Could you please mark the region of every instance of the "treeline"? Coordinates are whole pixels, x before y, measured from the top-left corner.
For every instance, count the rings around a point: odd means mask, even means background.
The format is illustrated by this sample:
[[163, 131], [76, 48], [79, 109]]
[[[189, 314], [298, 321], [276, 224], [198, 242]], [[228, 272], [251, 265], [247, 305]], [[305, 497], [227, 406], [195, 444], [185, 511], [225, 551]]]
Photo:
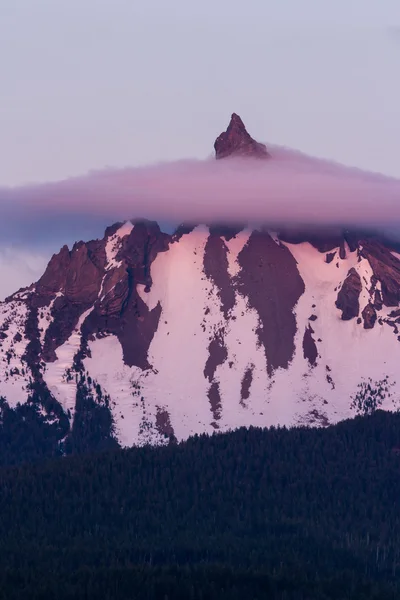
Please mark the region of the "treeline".
[[158, 448], [116, 450], [0, 469], [0, 598], [10, 600], [28, 599], [87, 600], [263, 599], [296, 600], [398, 600], [400, 591], [400, 415], [377, 411], [374, 415], [361, 417], [324, 429], [243, 429], [227, 434], [197, 436], [181, 444]]
[[59, 457], [72, 454], [84, 454], [90, 451], [95, 452], [118, 448], [118, 443], [113, 434], [113, 424], [111, 415], [108, 405], [109, 400], [107, 396], [101, 397], [98, 391], [94, 390], [82, 380], [77, 385], [75, 412], [72, 427], [62, 409], [46, 390], [41, 393], [48, 394], [49, 412], [43, 408], [43, 398], [34, 393], [32, 400], [10, 408], [5, 399], [0, 396], [0, 466], [13, 465], [24, 463], [36, 463], [52, 457]]

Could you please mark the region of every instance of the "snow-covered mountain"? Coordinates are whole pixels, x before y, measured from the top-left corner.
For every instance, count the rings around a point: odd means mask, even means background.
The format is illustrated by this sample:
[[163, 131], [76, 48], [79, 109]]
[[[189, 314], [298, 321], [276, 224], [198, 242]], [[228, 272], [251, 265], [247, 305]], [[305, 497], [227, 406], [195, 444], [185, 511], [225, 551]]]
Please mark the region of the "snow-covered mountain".
[[[195, 433], [229, 430], [244, 425], [326, 425], [378, 406], [389, 410], [400, 408], [400, 381], [397, 373], [400, 356], [400, 254], [377, 238], [354, 232], [338, 231], [282, 232], [212, 225], [180, 226], [173, 235], [163, 233], [155, 222], [125, 222], [108, 227], [102, 240], [76, 243], [71, 251], [65, 246], [52, 259], [37, 284], [12, 294], [0, 307], [0, 409], [3, 421], [11, 413], [51, 432], [52, 439], [66, 451], [82, 443], [83, 438], [114, 442], [124, 446], [182, 440]], [[215, 147], [219, 159], [236, 153], [268, 160], [268, 150], [248, 135], [240, 118], [233, 114], [229, 129], [217, 139]]]

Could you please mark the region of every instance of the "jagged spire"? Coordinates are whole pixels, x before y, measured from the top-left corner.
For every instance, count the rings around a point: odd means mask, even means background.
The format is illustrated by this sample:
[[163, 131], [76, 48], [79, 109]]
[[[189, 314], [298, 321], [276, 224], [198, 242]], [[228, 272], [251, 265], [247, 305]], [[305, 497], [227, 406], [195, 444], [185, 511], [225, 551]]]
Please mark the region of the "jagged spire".
[[265, 145], [254, 140], [248, 133], [242, 120], [238, 114], [233, 113], [229, 124], [227, 130], [219, 135], [215, 142], [214, 146], [217, 159], [224, 158], [231, 156], [266, 158], [270, 156]]

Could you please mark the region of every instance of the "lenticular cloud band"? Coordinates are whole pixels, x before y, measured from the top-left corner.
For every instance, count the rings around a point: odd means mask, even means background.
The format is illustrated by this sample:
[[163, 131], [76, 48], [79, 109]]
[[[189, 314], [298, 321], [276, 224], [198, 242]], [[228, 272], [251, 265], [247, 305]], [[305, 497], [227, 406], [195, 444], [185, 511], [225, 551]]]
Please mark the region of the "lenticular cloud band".
[[214, 221], [268, 222], [281, 223], [368, 225], [392, 226], [400, 223], [400, 181], [395, 179], [308, 157], [300, 153], [273, 147], [271, 160], [266, 161], [231, 159], [224, 160], [184, 161], [137, 168], [109, 169], [54, 183], [2, 190], [0, 194], [4, 206], [7, 201], [9, 218], [29, 219], [31, 213], [41, 214], [45, 220], [56, 219], [63, 215], [102, 216], [110, 221], [132, 218], [149, 218], [158, 220], [207, 222]]

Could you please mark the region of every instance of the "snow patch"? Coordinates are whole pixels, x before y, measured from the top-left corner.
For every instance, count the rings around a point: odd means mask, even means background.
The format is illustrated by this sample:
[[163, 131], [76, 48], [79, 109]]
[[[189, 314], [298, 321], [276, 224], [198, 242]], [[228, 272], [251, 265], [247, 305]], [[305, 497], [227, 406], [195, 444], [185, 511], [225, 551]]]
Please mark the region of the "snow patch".
[[12, 409], [19, 403], [25, 403], [29, 393], [28, 387], [31, 374], [30, 370], [22, 359], [25, 353], [28, 342], [25, 336], [25, 325], [28, 313], [27, 307], [24, 302], [12, 301], [0, 304], [0, 388], [1, 386], [0, 396], [4, 397]]
[[[155, 428], [155, 413], [151, 406], [149, 410], [144, 398], [147, 394], [141, 388], [149, 373], [141, 371], [138, 367], [130, 367], [124, 364], [122, 348], [116, 336], [111, 335], [106, 337], [89, 342], [90, 356], [84, 359], [84, 367], [92, 379], [99, 383], [103, 391], [111, 397], [110, 408], [118, 441], [124, 447], [135, 445], [143, 445], [147, 443], [157, 444], [163, 441]], [[159, 402], [163, 401], [159, 397]]]
[[155, 372], [150, 373], [146, 381], [145, 401], [155, 413], [156, 405], [162, 404], [169, 414], [178, 440], [185, 439], [191, 434], [201, 431], [213, 432], [211, 424], [213, 418], [207, 394], [209, 383], [204, 376], [204, 369], [208, 356], [208, 346], [221, 320], [219, 300], [203, 270], [205, 246], [209, 235], [208, 228], [199, 226], [189, 233], [183, 235], [177, 244], [171, 245], [168, 251], [157, 256], [151, 267], [151, 273], [153, 284], [149, 293], [145, 294], [142, 287], [138, 290], [150, 309], [160, 302], [162, 310], [158, 327], [149, 349], [149, 362], [154, 365]]
[[50, 363], [46, 363], [44, 375], [47, 384], [50, 391], [61, 405], [66, 413], [73, 419], [75, 408], [77, 386], [76, 375], [73, 371], [68, 377], [68, 370], [72, 368], [75, 355], [80, 348], [81, 340], [81, 328], [84, 322], [93, 309], [93, 306], [83, 313], [80, 317], [77, 325], [67, 341], [56, 349], [57, 360]]
[[391, 251], [391, 254], [396, 258], [399, 260], [400, 260], [400, 253], [393, 251]]
[[115, 233], [108, 238], [105, 249], [106, 255], [106, 271], [121, 266], [122, 262], [115, 259], [121, 246], [121, 240], [130, 234], [134, 227], [134, 226], [130, 221], [126, 221]]
[[50, 325], [51, 321], [51, 312], [53, 308], [55, 300], [64, 294], [62, 292], [58, 292], [51, 301], [48, 306], [43, 307], [39, 309], [38, 322], [38, 326], [40, 338], [40, 342], [43, 347], [43, 345], [47, 329]]
[[[305, 284], [305, 291], [294, 308], [298, 329], [295, 340], [295, 354], [288, 371], [276, 373], [274, 412], [278, 409], [277, 402], [283, 397], [288, 408], [283, 423], [290, 425], [300, 422], [301, 416], [313, 410], [321, 410], [330, 422], [335, 422], [355, 415], [350, 405], [359, 383], [367, 376], [377, 381], [388, 375], [391, 381], [398, 381], [397, 368], [400, 345], [390, 328], [377, 323], [372, 330], [365, 330], [362, 323], [358, 324], [356, 318], [343, 322], [340, 311], [335, 307], [338, 289], [352, 266], [359, 273], [363, 285], [360, 297], [360, 312], [369, 299], [370, 280], [372, 272], [367, 260], [358, 261], [357, 252], [348, 252], [346, 260], [333, 261], [329, 264], [325, 262], [325, 255], [319, 252], [308, 243], [296, 244], [285, 243], [297, 261], [300, 274]], [[305, 329], [310, 324], [314, 331], [313, 336], [318, 350], [317, 367], [310, 367], [303, 357], [302, 342]], [[393, 409], [392, 401], [388, 399], [382, 408]], [[309, 318], [312, 313], [318, 318], [310, 323]], [[396, 387], [400, 393], [400, 380]]]
[[251, 234], [251, 230], [245, 229], [240, 232], [233, 238], [232, 237], [229, 241], [225, 241], [225, 245], [227, 246], [228, 250], [228, 270], [229, 274], [232, 278], [236, 276], [240, 271], [240, 267], [238, 261], [238, 257], [240, 253], [248, 241]]

